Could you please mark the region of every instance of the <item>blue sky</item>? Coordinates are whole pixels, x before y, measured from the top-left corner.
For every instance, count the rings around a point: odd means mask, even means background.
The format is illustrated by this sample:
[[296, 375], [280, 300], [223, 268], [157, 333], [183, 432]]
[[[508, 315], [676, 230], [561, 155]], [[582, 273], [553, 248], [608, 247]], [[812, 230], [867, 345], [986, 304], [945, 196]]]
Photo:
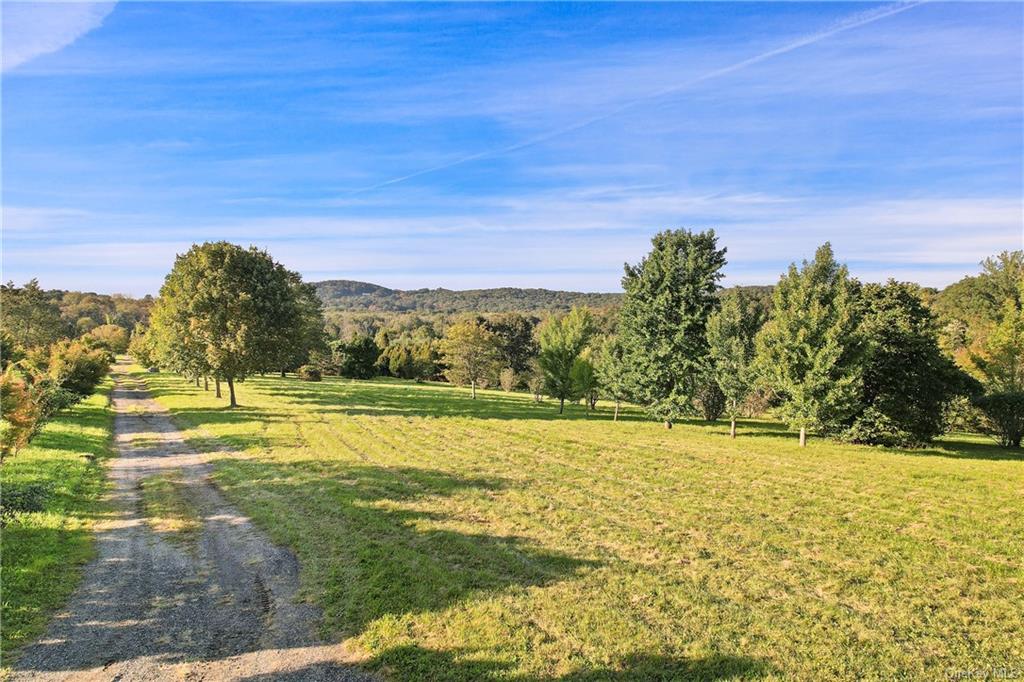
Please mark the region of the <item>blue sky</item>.
[[1022, 5], [1017, 3], [896, 5], [868, 3], [681, 4], [319, 4], [125, 2], [3, 6], [3, 279], [37, 278], [47, 287], [155, 294], [174, 257], [196, 241], [223, 239], [262, 246], [308, 279], [353, 278], [399, 287], [537, 286], [599, 291], [618, 291], [623, 262], [642, 258], [655, 231], [672, 227], [715, 228], [728, 251], [727, 283], [772, 283], [789, 262], [810, 256], [825, 239], [863, 280], [906, 279], [940, 287], [975, 271], [978, 260], [999, 250], [1023, 248]]

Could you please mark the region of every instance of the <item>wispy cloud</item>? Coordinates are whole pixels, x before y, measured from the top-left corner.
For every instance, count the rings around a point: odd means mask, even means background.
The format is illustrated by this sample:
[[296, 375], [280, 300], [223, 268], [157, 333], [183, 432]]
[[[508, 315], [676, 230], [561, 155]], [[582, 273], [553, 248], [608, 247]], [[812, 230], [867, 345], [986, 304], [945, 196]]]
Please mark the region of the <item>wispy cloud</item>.
[[8, 72], [40, 56], [56, 52], [70, 45], [87, 33], [99, 27], [114, 8], [116, 2], [4, 2], [1, 7], [3, 44], [2, 53], [2, 71]]

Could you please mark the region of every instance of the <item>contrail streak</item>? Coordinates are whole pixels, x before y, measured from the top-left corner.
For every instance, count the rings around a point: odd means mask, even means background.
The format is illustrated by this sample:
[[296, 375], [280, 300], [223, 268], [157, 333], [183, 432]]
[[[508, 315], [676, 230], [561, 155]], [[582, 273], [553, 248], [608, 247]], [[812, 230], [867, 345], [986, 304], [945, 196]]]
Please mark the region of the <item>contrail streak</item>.
[[710, 80], [736, 72], [753, 65], [818, 42], [843, 32], [875, 22], [924, 4], [929, 0], [921, 0], [916, 2], [897, 3], [849, 16], [826, 29], [799, 39], [785, 45], [735, 63], [711, 71], [684, 82], [670, 86], [622, 104], [604, 113], [560, 127], [522, 141], [464, 156], [442, 164], [426, 168], [365, 187], [353, 190], [348, 193], [359, 193], [372, 191], [396, 184], [424, 175], [444, 170], [477, 160], [499, 156], [539, 144], [614, 117], [648, 102], [674, 94]]

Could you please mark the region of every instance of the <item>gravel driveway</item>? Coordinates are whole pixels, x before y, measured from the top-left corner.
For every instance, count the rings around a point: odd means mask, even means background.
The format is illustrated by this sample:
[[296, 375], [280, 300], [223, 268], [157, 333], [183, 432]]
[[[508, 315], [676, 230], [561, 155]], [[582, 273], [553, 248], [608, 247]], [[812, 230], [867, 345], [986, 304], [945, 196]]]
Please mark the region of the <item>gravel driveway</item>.
[[[324, 643], [315, 635], [320, 612], [311, 605], [294, 602], [298, 586], [298, 563], [290, 551], [274, 545], [209, 484], [207, 456], [188, 447], [164, 410], [153, 401], [143, 385], [125, 374], [123, 365], [118, 367], [113, 395], [118, 456], [108, 463], [117, 513], [99, 529], [97, 540], [98, 557], [86, 567], [82, 584], [39, 641], [25, 648], [14, 666], [14, 680], [374, 680], [353, 667], [353, 656], [339, 644]], [[203, 525], [191, 547], [170, 542], [151, 530], [142, 515], [138, 484], [143, 477], [177, 468], [186, 483], [186, 496], [199, 512]]]

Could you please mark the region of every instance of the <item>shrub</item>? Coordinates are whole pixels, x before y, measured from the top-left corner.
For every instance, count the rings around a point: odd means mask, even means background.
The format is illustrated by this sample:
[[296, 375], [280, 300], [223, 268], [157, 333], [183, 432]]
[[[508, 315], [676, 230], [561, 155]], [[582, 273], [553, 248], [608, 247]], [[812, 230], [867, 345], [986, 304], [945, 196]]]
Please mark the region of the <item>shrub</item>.
[[47, 373], [60, 387], [81, 397], [90, 395], [106, 374], [114, 358], [109, 351], [99, 348], [89, 349], [85, 343], [63, 340], [50, 346], [47, 364]]
[[322, 375], [321, 371], [318, 367], [311, 365], [301, 365], [296, 372], [299, 379], [305, 381], [318, 382], [322, 380]]
[[507, 368], [503, 368], [499, 376], [499, 382], [502, 389], [506, 392], [511, 392], [515, 385], [517, 379], [515, 371], [511, 368]]
[[5, 525], [18, 514], [44, 511], [53, 488], [49, 484], [34, 482], [21, 483], [15, 482], [9, 482], [4, 484], [3, 495], [0, 501], [0, 525]]
[[975, 403], [984, 415], [983, 431], [994, 436], [1003, 447], [1019, 448], [1024, 437], [1024, 392], [1004, 392], [984, 395], [976, 399]]
[[694, 399], [694, 403], [699, 410], [704, 420], [711, 422], [717, 421], [721, 417], [725, 410], [726, 406], [726, 397], [715, 380], [711, 379], [701, 385], [696, 392]]

